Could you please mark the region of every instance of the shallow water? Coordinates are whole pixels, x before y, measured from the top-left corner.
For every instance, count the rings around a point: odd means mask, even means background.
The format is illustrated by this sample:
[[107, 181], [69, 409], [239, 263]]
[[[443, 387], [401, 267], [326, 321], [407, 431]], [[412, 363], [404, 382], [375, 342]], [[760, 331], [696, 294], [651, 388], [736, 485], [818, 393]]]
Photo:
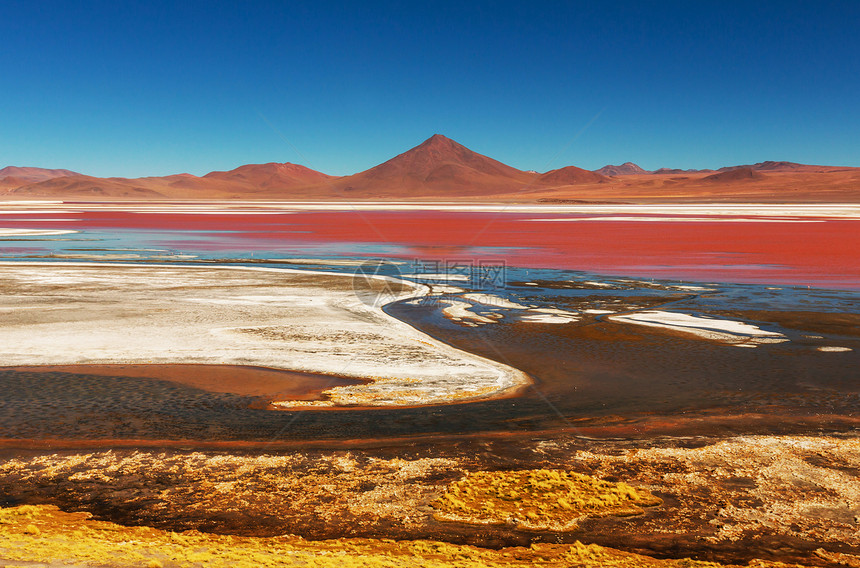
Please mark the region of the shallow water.
[[345, 204], [340, 210], [256, 209], [231, 211], [223, 208], [178, 208], [178, 213], [162, 206], [133, 211], [114, 210], [95, 204], [79, 204], [29, 212], [13, 208], [0, 211], [2, 227], [54, 230], [77, 230], [75, 235], [0, 238], [0, 256], [11, 258], [48, 256], [75, 259], [160, 260], [285, 258], [390, 258], [504, 262], [511, 266], [576, 270], [641, 277], [799, 285], [860, 290], [860, 220], [850, 217], [720, 215], [641, 213], [620, 217], [611, 214], [503, 211], [499, 212], [354, 210]]
[[[212, 262], [350, 272], [370, 257], [388, 261], [371, 269], [381, 274], [450, 274], [424, 281], [440, 288], [431, 300], [388, 305], [388, 313], [441, 340], [523, 370], [536, 381], [517, 398], [429, 408], [340, 411], [270, 411], [253, 396], [130, 374], [61, 370], [0, 370], [0, 422], [5, 438], [69, 438], [255, 441], [262, 444], [321, 439], [342, 439], [536, 432], [560, 429], [586, 436], [638, 437], [660, 434], [839, 431], [855, 428], [860, 415], [860, 239], [860, 220], [822, 218], [812, 222], [653, 220], [589, 220], [585, 222], [528, 222], [535, 213], [411, 211], [285, 211], [257, 214], [218, 212], [212, 214], [106, 211], [94, 206], [77, 210], [3, 214], [3, 226], [79, 230], [71, 235], [0, 239], [0, 254], [4, 259], [191, 263]], [[786, 337], [788, 342], [743, 349], [673, 332], [614, 322], [594, 310], [617, 312], [659, 308], [753, 324]], [[498, 305], [471, 303], [471, 311], [495, 315], [496, 323], [472, 327], [445, 317], [446, 300], [459, 293], [451, 287], [498, 295]], [[577, 321], [562, 324], [523, 322], [523, 312], [534, 308], [577, 312]], [[851, 349], [839, 352], [820, 352], [820, 347]]]

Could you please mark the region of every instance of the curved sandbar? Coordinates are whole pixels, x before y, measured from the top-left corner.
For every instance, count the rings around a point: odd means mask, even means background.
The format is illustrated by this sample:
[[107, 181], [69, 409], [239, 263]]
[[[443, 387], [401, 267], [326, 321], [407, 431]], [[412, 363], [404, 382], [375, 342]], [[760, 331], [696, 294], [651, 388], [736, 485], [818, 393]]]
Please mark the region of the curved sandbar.
[[250, 365], [370, 380], [367, 384], [332, 387], [324, 392], [324, 401], [272, 401], [276, 406], [286, 408], [314, 406], [405, 406], [439, 404], [505, 395], [531, 382], [521, 371], [441, 343], [362, 301], [353, 288], [372, 294], [371, 288], [387, 288], [388, 301], [425, 295], [428, 287], [383, 276], [355, 278], [348, 274], [256, 267], [141, 265], [69, 263], [7, 262], [0, 264], [0, 366], [139, 364], [201, 364]]

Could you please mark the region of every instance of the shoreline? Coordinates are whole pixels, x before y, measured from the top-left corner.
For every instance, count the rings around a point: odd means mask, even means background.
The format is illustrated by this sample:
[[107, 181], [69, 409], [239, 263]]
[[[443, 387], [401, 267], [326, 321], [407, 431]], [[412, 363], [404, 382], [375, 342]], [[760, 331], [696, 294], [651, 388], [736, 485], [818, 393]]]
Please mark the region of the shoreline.
[[[427, 335], [378, 308], [364, 303], [345, 287], [348, 279], [356, 287], [355, 275], [307, 270], [238, 266], [0, 261], [2, 274], [36, 290], [41, 286], [62, 285], [65, 294], [82, 293], [89, 286], [119, 285], [113, 290], [90, 292], [86, 300], [118, 303], [125, 326], [99, 312], [89, 324], [79, 310], [90, 309], [79, 297], [73, 320], [33, 322], [32, 317], [70, 309], [69, 301], [53, 305], [34, 305], [23, 320], [0, 331], [6, 345], [16, 345], [16, 352], [5, 357], [7, 367], [92, 364], [238, 364], [364, 380], [365, 384], [325, 388], [322, 404], [272, 400], [272, 404], [285, 410], [321, 406], [413, 407], [509, 396], [531, 382], [521, 371], [450, 346]], [[294, 280], [317, 278], [316, 282], [295, 285], [265, 279], [251, 286], [242, 278], [213, 292], [204, 278], [213, 273], [289, 276]], [[395, 299], [419, 298], [430, 290], [425, 285], [376, 274], [360, 278], [396, 285]], [[172, 312], [184, 309], [209, 331], [205, 341], [183, 337], [195, 328], [176, 324], [180, 316], [160, 316], [169, 304]], [[158, 337], [164, 330], [152, 325], [152, 318], [162, 317], [174, 332], [173, 339], [187, 343], [181, 350]], [[134, 273], [154, 272], [149, 278], [175, 279], [162, 288], [162, 300], [152, 300], [154, 282], [132, 277]], [[140, 345], [116, 344], [114, 336], [102, 332], [106, 321], [113, 326], [112, 333], [130, 333]], [[213, 340], [233, 350], [234, 355], [216, 360], [203, 354], [215, 351]], [[374, 359], [373, 353], [383, 354], [379, 342], [389, 347], [388, 354], [401, 351], [395, 358]], [[73, 353], [59, 354], [47, 351], [47, 345], [60, 345]], [[51, 275], [27, 275], [27, 269], [51, 269]], [[188, 290], [207, 290], [207, 296], [197, 297]], [[341, 364], [327, 360], [326, 355], [340, 357]], [[130, 285], [137, 297], [127, 302]], [[21, 309], [21, 302], [12, 302], [8, 309]], [[238, 285], [246, 292], [244, 296], [233, 293]], [[293, 341], [291, 356], [284, 352], [289, 342]], [[8, 300], [15, 291], [14, 285], [3, 297]], [[328, 297], [320, 298], [320, 290], [328, 288]], [[452, 375], [445, 364], [459, 369]], [[78, 334], [57, 326], [77, 328]], [[266, 293], [248, 295], [248, 290]], [[136, 302], [132, 310], [125, 304]]]

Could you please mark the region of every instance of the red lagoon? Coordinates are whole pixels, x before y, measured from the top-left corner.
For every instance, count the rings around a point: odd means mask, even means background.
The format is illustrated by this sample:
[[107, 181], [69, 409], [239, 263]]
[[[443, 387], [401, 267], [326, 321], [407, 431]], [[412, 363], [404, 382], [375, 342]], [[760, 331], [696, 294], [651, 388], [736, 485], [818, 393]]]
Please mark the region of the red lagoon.
[[503, 260], [513, 266], [590, 271], [610, 275], [710, 281], [765, 283], [860, 289], [860, 220], [825, 217], [767, 218], [753, 216], [699, 215], [695, 217], [642, 214], [624, 216], [560, 213], [346, 210], [335, 211], [217, 212], [202, 214], [197, 212], [79, 211], [51, 215], [52, 219], [38, 220], [39, 215], [22, 213], [2, 216], [4, 224], [32, 228], [60, 228], [93, 231], [131, 230], [146, 242], [184, 251], [223, 251], [268, 253], [325, 250], [337, 255], [423, 259]]

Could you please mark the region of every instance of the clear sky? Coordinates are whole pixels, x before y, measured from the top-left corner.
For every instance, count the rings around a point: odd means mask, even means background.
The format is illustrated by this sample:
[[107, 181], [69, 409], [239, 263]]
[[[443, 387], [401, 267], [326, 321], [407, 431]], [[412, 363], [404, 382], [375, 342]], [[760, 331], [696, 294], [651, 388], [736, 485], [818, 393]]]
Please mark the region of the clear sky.
[[711, 168], [774, 159], [808, 163], [860, 166], [860, 2], [731, 1], [539, 2], [471, 1], [325, 2], [52, 2], [4, 0], [0, 4], [0, 165], [69, 168], [86, 174], [137, 176], [229, 169], [247, 163], [294, 161], [337, 176], [359, 172], [410, 148], [436, 132], [444, 134], [475, 150], [522, 169], [546, 170], [573, 164], [590, 169], [631, 160], [644, 167]]

